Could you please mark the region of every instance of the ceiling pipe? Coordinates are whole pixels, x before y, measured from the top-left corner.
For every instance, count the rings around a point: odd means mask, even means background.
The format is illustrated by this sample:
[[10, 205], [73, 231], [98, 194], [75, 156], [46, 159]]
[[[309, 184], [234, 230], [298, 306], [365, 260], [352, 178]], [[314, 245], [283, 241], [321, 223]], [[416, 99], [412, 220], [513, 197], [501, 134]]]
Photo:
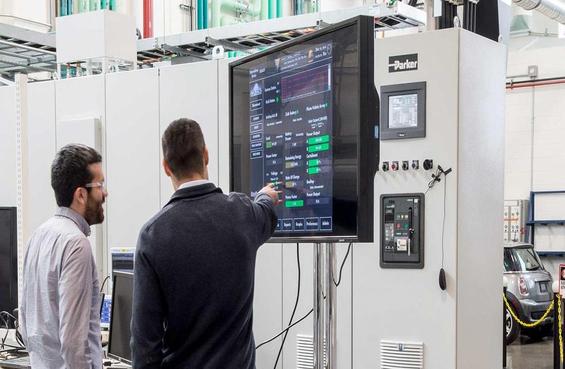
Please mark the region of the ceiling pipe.
[[513, 0], [513, 3], [522, 8], [526, 10], [536, 10], [548, 17], [560, 23], [565, 24], [565, 2], [558, 0]]

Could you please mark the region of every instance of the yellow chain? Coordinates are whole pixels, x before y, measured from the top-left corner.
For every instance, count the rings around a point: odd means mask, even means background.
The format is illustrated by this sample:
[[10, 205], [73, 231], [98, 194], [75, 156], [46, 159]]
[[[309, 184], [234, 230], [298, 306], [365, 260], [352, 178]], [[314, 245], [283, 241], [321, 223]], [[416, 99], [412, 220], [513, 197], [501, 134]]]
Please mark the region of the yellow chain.
[[558, 328], [559, 334], [559, 340], [560, 358], [560, 362], [563, 363], [564, 359], [563, 345], [562, 326], [561, 302], [561, 296], [559, 296], [557, 300], [558, 300], [558, 324], [559, 330]]
[[[508, 310], [516, 322], [517, 322], [522, 326], [528, 328], [532, 328], [537, 326], [541, 324], [547, 317], [553, 308], [554, 307], [554, 303], [553, 299], [550, 305], [546, 311], [540, 319], [531, 323], [527, 323], [520, 320], [509, 303], [505, 295], [506, 294], [503, 294], [503, 298], [506, 306]], [[560, 308], [560, 303], [559, 306]]]

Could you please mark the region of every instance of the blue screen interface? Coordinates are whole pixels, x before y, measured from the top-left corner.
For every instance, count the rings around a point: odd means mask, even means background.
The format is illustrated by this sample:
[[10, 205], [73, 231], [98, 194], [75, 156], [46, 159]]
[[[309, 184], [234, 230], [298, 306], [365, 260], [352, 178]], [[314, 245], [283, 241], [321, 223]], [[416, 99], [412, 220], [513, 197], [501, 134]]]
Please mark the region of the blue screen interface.
[[279, 220], [276, 231], [280, 233], [313, 232], [332, 232], [333, 204], [333, 177], [332, 122], [332, 42], [310, 45], [297, 51], [276, 53], [264, 63], [255, 67], [249, 71], [250, 78], [249, 91], [250, 96], [249, 117], [250, 136], [251, 194], [252, 198], [267, 183], [274, 183], [277, 190], [282, 192], [283, 205], [276, 207]]

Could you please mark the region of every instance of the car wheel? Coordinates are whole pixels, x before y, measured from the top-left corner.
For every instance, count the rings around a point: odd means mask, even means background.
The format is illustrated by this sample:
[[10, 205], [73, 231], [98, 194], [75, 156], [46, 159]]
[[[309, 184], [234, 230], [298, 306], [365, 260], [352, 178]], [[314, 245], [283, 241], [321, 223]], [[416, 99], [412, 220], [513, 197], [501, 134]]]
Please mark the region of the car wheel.
[[505, 326], [506, 340], [506, 344], [509, 345], [515, 341], [518, 337], [520, 333], [520, 328], [518, 324], [507, 309], [505, 311]]

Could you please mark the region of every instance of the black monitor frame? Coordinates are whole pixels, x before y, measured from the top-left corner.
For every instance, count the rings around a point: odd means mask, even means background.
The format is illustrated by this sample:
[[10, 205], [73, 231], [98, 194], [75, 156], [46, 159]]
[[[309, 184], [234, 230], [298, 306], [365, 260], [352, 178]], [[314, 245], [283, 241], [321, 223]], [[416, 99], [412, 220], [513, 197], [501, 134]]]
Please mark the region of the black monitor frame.
[[[348, 27], [358, 26], [357, 46], [358, 50], [356, 62], [360, 72], [356, 80], [359, 88], [356, 92], [359, 97], [355, 110], [359, 121], [355, 135], [346, 136], [356, 142], [343, 142], [349, 152], [340, 159], [339, 184], [348, 188], [346, 199], [336, 205], [335, 195], [333, 201], [334, 217], [337, 212], [341, 218], [339, 227], [334, 220], [335, 229], [328, 233], [318, 231], [290, 232], [279, 232], [274, 234], [269, 242], [297, 242], [301, 241], [312, 242], [373, 242], [374, 177], [379, 163], [379, 141], [378, 137], [379, 111], [379, 99], [374, 84], [374, 17], [359, 16], [297, 38], [279, 45], [230, 63], [230, 186], [231, 191], [250, 193], [240, 184], [235, 184], [235, 173], [241, 178], [249, 173], [243, 170], [242, 160], [236, 161], [242, 154], [242, 149], [236, 152], [234, 138], [234, 123], [235, 119], [234, 106], [234, 75], [236, 68], [248, 63], [253, 63], [259, 59], [325, 36]], [[340, 139], [336, 134], [338, 128], [333, 127], [333, 139]], [[334, 188], [337, 176], [334, 171]], [[334, 155], [334, 168], [337, 159]], [[351, 177], [355, 178], [352, 182]]]
[[[114, 310], [116, 305], [115, 301], [116, 291], [116, 279], [126, 277], [124, 278], [133, 279], [133, 272], [115, 271], [113, 274], [112, 299], [111, 311], [110, 320], [109, 337], [108, 348], [108, 356], [119, 361], [128, 364], [132, 364], [131, 360], [122, 357], [111, 352], [112, 348], [113, 327], [114, 321]], [[133, 281], [132, 284], [133, 287]], [[133, 296], [133, 290], [132, 293]]]
[[9, 285], [9, 296], [7, 296], [7, 304], [9, 305], [0, 304], [0, 311], [6, 311], [10, 312], [18, 307], [18, 267], [17, 244], [17, 207], [0, 207], [0, 212], [8, 212], [10, 215], [10, 230], [8, 235], [1, 235], [8, 237], [9, 250], [6, 251], [9, 253], [9, 266], [7, 266], [9, 271], [9, 277], [8, 281]]

